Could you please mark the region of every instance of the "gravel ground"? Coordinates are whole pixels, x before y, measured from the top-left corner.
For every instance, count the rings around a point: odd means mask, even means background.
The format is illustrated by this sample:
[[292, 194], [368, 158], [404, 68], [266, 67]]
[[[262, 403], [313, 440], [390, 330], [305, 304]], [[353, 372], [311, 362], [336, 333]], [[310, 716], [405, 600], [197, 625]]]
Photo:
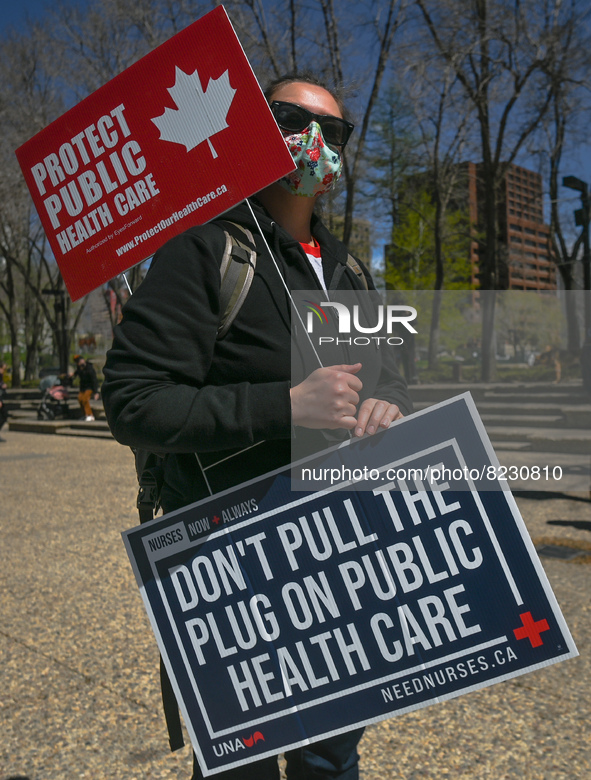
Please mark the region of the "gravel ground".
[[[134, 467], [130, 451], [112, 441], [8, 432], [0, 449], [0, 581], [2, 589], [2, 618], [0, 629], [0, 780], [21, 774], [33, 780], [140, 780], [190, 777], [190, 749], [169, 754], [160, 703], [156, 648], [119, 533], [136, 524]], [[587, 732], [590, 719], [589, 687], [591, 683], [590, 621], [591, 555], [572, 562], [543, 558], [543, 564], [579, 649], [580, 657], [439, 705], [369, 727], [361, 745], [363, 780], [427, 780], [443, 778], [489, 778], [493, 780], [567, 780], [591, 778], [591, 749]], [[569, 544], [591, 552], [591, 503], [582, 497], [546, 497], [517, 498], [528, 529], [535, 541]]]

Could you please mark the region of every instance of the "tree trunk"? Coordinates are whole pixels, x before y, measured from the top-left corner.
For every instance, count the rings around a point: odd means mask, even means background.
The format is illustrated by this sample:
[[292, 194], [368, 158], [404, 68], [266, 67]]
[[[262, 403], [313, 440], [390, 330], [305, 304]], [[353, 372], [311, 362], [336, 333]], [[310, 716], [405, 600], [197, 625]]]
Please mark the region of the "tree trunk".
[[443, 232], [444, 210], [440, 195], [439, 187], [435, 186], [435, 204], [436, 208], [434, 230], [435, 268], [435, 283], [432, 304], [431, 320], [428, 353], [428, 370], [436, 370], [438, 361], [437, 356], [439, 345], [440, 323], [440, 317], [444, 276], [443, 239]]
[[494, 330], [495, 326], [495, 316], [496, 290], [499, 284], [498, 253], [498, 236], [497, 191], [494, 168], [485, 162], [482, 166], [482, 175], [481, 190], [484, 196], [484, 225], [485, 229], [484, 250], [479, 257], [480, 288], [485, 292], [481, 297], [482, 320], [481, 341], [481, 380], [486, 383], [496, 380], [496, 364]]
[[7, 305], [2, 307], [5, 313], [10, 335], [11, 354], [12, 364], [12, 378], [11, 387], [16, 388], [21, 388], [21, 363], [19, 341], [19, 324], [12, 263], [7, 260], [5, 279], [2, 288], [6, 294], [7, 300]]
[[[38, 361], [40, 343], [43, 331], [44, 322], [43, 315], [36, 296], [32, 292], [26, 284], [24, 292], [25, 310], [25, 346], [24, 375], [25, 381], [32, 381], [36, 376]], [[40, 275], [37, 279], [37, 287], [41, 287]]]
[[431, 314], [431, 318], [428, 353], [428, 366], [429, 370], [436, 370], [438, 363], [437, 352], [438, 354], [440, 331], [440, 317], [443, 291], [440, 289], [435, 289], [433, 294]]
[[21, 365], [20, 350], [18, 336], [18, 324], [15, 318], [11, 317], [9, 323], [12, 365], [12, 381], [11, 386], [14, 388], [21, 388]]
[[576, 307], [573, 292], [575, 288], [574, 278], [571, 265], [566, 263], [561, 263], [558, 267], [567, 295], [565, 301], [565, 310], [567, 329], [567, 351], [573, 355], [578, 355], [581, 345], [580, 330]]
[[30, 334], [30, 338], [26, 345], [26, 351], [24, 365], [24, 375], [26, 381], [32, 381], [36, 377], [39, 353], [40, 336], [42, 328], [37, 325]]
[[483, 382], [488, 382], [495, 381], [496, 377], [496, 361], [495, 318], [496, 290], [487, 290], [480, 298], [482, 318], [481, 343], [481, 357], [482, 361], [481, 370], [481, 378]]

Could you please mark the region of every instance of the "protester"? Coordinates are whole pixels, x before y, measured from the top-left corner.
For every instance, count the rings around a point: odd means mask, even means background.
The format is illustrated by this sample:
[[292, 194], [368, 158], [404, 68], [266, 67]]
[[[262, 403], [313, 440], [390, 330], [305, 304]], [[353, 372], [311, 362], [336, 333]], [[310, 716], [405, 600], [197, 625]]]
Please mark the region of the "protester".
[[[316, 201], [336, 183], [342, 168], [342, 152], [353, 127], [343, 119], [342, 102], [313, 77], [300, 75], [276, 80], [266, 92], [272, 110], [298, 166], [298, 170], [249, 199], [258, 224], [244, 202], [222, 217], [248, 228], [254, 235], [258, 258], [253, 284], [226, 337], [216, 338], [219, 319], [220, 263], [226, 239], [218, 220], [191, 229], [167, 242], [156, 254], [145, 280], [127, 303], [106, 361], [103, 395], [108, 420], [116, 439], [127, 445], [167, 453], [162, 503], [167, 512], [207, 496], [209, 487], [216, 492], [289, 463], [292, 433], [312, 451], [327, 448], [326, 431], [351, 433], [356, 436], [374, 433], [411, 410], [403, 379], [387, 355], [377, 355], [378, 369], [349, 363], [346, 352], [340, 352], [341, 361], [325, 368], [305, 367], [301, 381], [291, 383], [289, 290], [363, 290], [364, 284], [347, 264], [348, 251], [326, 228], [314, 212]], [[358, 730], [286, 752], [288, 780], [328, 779], [353, 780], [358, 777], [357, 745], [363, 730]], [[217, 774], [220, 780], [278, 780], [279, 770], [275, 757]], [[202, 465], [224, 460], [214, 479], [209, 469], [205, 478]], [[280, 268], [274, 265], [259, 230], [259, 225]], [[195, 762], [193, 780], [203, 777]], [[364, 271], [370, 288], [374, 287], [368, 272]]]
[[75, 355], [73, 359], [76, 364], [76, 369], [72, 375], [72, 379], [79, 378], [79, 388], [78, 401], [85, 416], [85, 421], [94, 421], [95, 419], [90, 403], [91, 398], [98, 401], [99, 395], [99, 384], [95, 369], [91, 362], [85, 360], [81, 355]]
[[[3, 379], [7, 367], [5, 363], [0, 363], [0, 431], [8, 419], [8, 412], [5, 404], [5, 400], [7, 396], [7, 385]], [[6, 440], [2, 437], [0, 437], [0, 443], [4, 443]]]

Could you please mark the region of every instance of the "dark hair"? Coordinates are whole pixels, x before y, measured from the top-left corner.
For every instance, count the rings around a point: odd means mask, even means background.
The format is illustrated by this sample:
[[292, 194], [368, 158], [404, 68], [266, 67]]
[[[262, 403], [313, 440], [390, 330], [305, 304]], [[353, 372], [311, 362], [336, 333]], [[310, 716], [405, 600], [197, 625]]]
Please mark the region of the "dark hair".
[[268, 83], [264, 90], [264, 95], [270, 104], [273, 95], [278, 89], [286, 85], [294, 83], [304, 83], [319, 87], [328, 92], [334, 99], [338, 105], [343, 118], [347, 118], [345, 106], [340, 91], [333, 87], [328, 86], [325, 82], [313, 73], [308, 71], [300, 73], [291, 72], [274, 79]]

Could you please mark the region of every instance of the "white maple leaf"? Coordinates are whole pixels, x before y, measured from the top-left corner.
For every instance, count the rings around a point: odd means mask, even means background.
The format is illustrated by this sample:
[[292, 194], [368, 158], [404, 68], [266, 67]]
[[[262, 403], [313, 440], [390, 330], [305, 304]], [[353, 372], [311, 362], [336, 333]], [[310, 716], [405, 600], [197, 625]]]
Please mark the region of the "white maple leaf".
[[163, 115], [151, 119], [161, 132], [160, 139], [186, 145], [187, 152], [207, 140], [214, 159], [218, 156], [209, 138], [227, 128], [226, 117], [236, 92], [229, 84], [228, 70], [217, 79], [210, 79], [204, 93], [197, 70], [191, 75], [184, 73], [180, 68], [175, 67], [175, 85], [168, 90], [179, 110], [166, 107]]

